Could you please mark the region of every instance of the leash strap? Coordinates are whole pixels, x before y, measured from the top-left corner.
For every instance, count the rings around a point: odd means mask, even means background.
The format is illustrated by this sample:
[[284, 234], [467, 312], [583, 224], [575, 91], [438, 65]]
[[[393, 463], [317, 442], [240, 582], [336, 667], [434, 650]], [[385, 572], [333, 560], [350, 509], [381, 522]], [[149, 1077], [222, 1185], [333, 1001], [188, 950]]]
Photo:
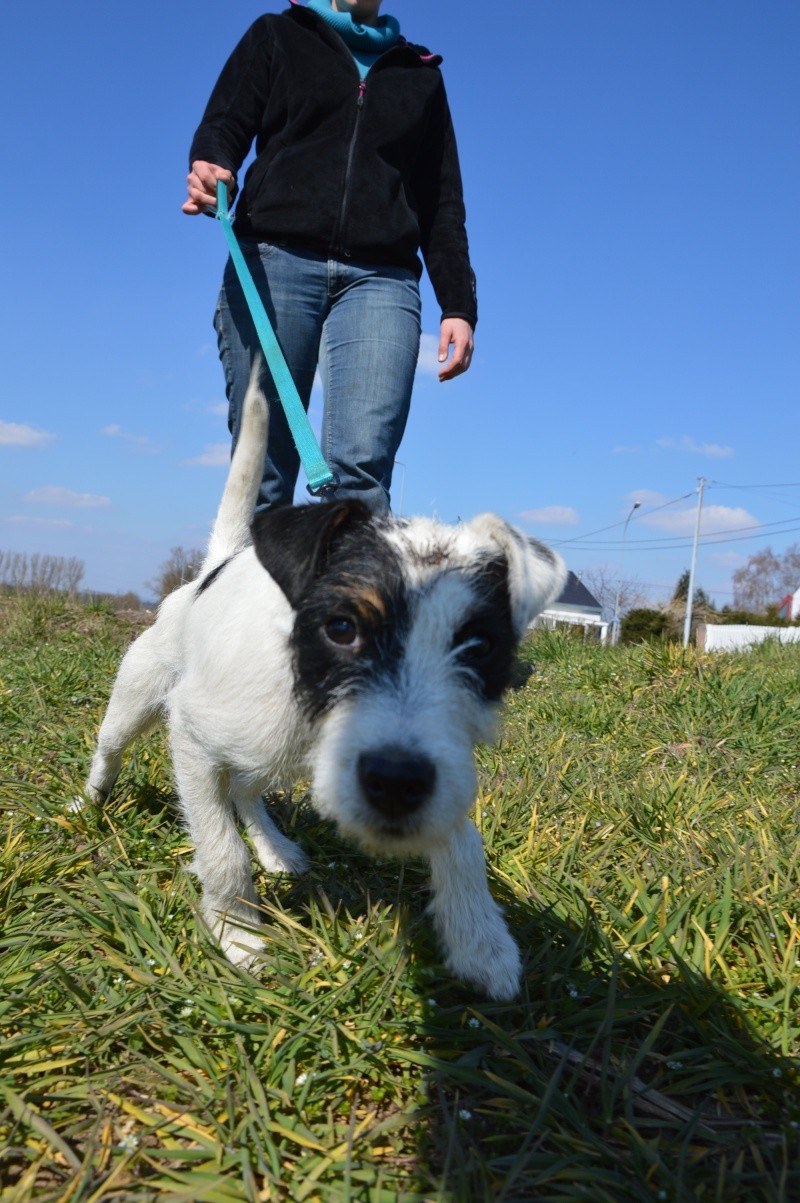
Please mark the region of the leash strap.
[[333, 493], [340, 482], [323, 457], [285, 359], [231, 224], [227, 201], [227, 188], [223, 181], [218, 181], [216, 214], [225, 235], [231, 257], [250, 311], [263, 352], [286, 416], [287, 421], [308, 481], [308, 491], [315, 496], [325, 496]]

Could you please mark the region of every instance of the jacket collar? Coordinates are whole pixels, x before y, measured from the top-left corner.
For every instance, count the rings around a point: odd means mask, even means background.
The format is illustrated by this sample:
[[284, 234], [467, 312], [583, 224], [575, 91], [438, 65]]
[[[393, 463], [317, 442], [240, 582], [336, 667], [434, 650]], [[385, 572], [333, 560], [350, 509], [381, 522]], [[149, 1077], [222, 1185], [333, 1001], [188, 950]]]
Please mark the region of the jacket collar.
[[[298, 19], [303, 23], [307, 22], [325, 35], [327, 40], [336, 45], [337, 49], [344, 44], [341, 39], [330, 26], [300, 0], [288, 0], [293, 7], [285, 12], [287, 16]], [[414, 61], [426, 66], [438, 67], [443, 60], [441, 55], [430, 52], [426, 47], [408, 42], [402, 35], [397, 43], [383, 54], [381, 58], [394, 55], [398, 52], [410, 52]]]

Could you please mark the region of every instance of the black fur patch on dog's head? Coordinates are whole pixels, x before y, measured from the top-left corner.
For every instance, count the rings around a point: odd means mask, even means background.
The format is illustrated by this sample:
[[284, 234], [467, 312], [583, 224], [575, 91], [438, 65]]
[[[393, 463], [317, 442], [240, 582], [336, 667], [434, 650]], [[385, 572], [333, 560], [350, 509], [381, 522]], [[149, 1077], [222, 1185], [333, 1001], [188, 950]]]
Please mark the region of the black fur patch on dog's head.
[[332, 547], [346, 532], [362, 528], [371, 521], [371, 513], [363, 502], [353, 500], [297, 506], [278, 507], [257, 513], [251, 525], [251, 534], [257, 558], [277, 583], [292, 606], [296, 608], [312, 582], [324, 568]]
[[465, 675], [470, 683], [477, 687], [481, 697], [488, 701], [499, 701], [510, 682], [517, 643], [513, 626], [508, 576], [508, 562], [501, 556], [486, 561], [472, 577], [476, 598], [475, 605], [466, 620], [455, 634], [453, 644], [459, 662], [467, 671]]
[[407, 600], [398, 557], [363, 504], [349, 500], [266, 512], [253, 523], [253, 536], [259, 560], [275, 579], [296, 612], [292, 638], [297, 697], [308, 716], [318, 717], [361, 682], [392, 671], [401, 659], [402, 633], [406, 626]]

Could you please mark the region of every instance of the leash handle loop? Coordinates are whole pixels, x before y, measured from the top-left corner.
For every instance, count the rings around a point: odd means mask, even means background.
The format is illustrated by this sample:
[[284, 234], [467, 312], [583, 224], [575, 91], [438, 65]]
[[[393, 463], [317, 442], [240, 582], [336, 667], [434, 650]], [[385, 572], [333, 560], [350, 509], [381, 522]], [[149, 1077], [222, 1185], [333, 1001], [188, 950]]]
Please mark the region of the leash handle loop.
[[324, 459], [283, 354], [231, 224], [228, 209], [226, 184], [218, 179], [216, 215], [225, 235], [230, 255], [251, 313], [262, 350], [284, 410], [288, 424], [308, 481], [308, 491], [314, 496], [331, 496], [340, 482]]

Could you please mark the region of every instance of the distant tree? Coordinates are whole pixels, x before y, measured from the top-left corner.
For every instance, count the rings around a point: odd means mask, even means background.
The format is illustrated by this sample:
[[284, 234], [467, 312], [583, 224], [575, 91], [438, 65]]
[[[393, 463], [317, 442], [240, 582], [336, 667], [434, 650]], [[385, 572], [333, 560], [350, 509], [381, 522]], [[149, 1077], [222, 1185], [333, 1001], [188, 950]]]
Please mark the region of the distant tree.
[[601, 605], [603, 618], [609, 620], [613, 618], [617, 592], [619, 588], [619, 614], [623, 615], [633, 608], [642, 606], [647, 599], [641, 584], [634, 578], [620, 580], [613, 568], [607, 565], [597, 565], [582, 573], [581, 580]]
[[55, 592], [76, 593], [84, 572], [84, 562], [74, 557], [61, 557], [37, 553], [7, 552], [0, 551], [0, 582], [15, 592], [27, 592], [42, 594]]
[[[685, 623], [690, 571], [686, 569], [679, 578], [670, 601], [666, 608], [666, 634], [669, 639], [682, 640]], [[690, 637], [694, 637], [698, 624], [718, 622], [716, 608], [704, 589], [694, 585], [691, 613], [691, 626]]]
[[769, 548], [765, 548], [751, 556], [745, 564], [733, 573], [734, 608], [764, 614], [770, 605], [777, 605], [787, 594], [795, 592], [800, 585], [800, 544], [793, 544], [780, 557]]
[[[688, 569], [683, 572], [678, 581], [672, 596], [672, 602], [679, 602], [686, 603], [688, 596], [690, 572]], [[693, 608], [699, 606], [705, 607], [712, 610], [715, 608], [711, 600], [702, 588], [695, 585], [693, 592]]]
[[115, 595], [113, 599], [114, 606], [116, 611], [134, 610], [138, 610], [142, 608], [142, 603], [138, 594], [132, 591], [125, 592], [127, 593]]
[[188, 549], [178, 546], [172, 548], [168, 557], [160, 566], [154, 579], [147, 583], [147, 588], [153, 591], [159, 601], [183, 584], [196, 578], [205, 557], [204, 552], [199, 549]]
[[667, 611], [640, 607], [631, 609], [623, 618], [621, 624], [620, 642], [628, 644], [635, 643], [660, 641], [666, 637], [669, 619]]
[[768, 606], [764, 613], [757, 613], [752, 611], [735, 609], [726, 605], [718, 613], [718, 621], [724, 625], [756, 625], [789, 626], [783, 614], [779, 616], [775, 606]]

